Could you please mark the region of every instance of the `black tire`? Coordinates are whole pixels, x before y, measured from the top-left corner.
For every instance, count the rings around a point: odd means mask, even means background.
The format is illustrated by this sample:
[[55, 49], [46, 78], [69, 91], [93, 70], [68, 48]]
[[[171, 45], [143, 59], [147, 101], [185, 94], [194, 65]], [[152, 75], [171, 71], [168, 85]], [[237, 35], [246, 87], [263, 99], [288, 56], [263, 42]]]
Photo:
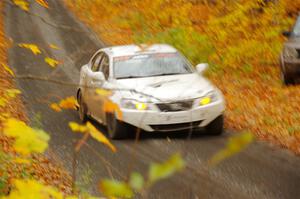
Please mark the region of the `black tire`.
[[221, 135], [223, 133], [224, 127], [224, 116], [222, 115], [220, 116], [219, 116], [208, 125], [206, 127], [206, 132], [211, 135]]
[[287, 85], [291, 85], [295, 84], [295, 80], [291, 77], [290, 77], [287, 75], [282, 71], [281, 73], [281, 77], [283, 84], [289, 86]]
[[295, 84], [295, 82], [294, 78], [287, 74], [285, 66], [284, 58], [281, 56], [280, 60], [281, 72], [281, 79], [284, 85], [286, 85], [286, 86]]
[[83, 123], [87, 122], [88, 118], [87, 113], [87, 107], [83, 100], [81, 92], [79, 92], [78, 99], [79, 107], [78, 109], [80, 121]]
[[117, 120], [117, 119], [114, 114], [107, 114], [106, 118], [107, 120], [107, 128], [108, 134], [111, 139], [124, 139], [128, 137], [128, 131], [130, 130], [130, 126], [127, 124], [121, 121]]

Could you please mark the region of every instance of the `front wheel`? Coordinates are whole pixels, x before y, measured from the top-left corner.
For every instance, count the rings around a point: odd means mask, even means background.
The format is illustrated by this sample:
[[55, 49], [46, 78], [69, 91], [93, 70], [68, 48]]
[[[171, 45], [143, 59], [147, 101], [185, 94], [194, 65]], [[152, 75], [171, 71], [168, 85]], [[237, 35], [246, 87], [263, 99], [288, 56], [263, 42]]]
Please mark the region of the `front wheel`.
[[87, 111], [87, 107], [83, 100], [81, 92], [80, 92], [78, 97], [79, 109], [78, 109], [80, 121], [83, 123], [84, 123], [88, 120]]
[[295, 84], [295, 82], [294, 78], [290, 75], [288, 75], [285, 67], [285, 63], [283, 58], [281, 56], [280, 61], [281, 77], [281, 79], [284, 85], [286, 85], [286, 86]]
[[118, 120], [115, 116], [114, 114], [108, 114], [107, 117], [107, 126], [108, 134], [111, 139], [124, 139], [128, 137], [128, 132], [130, 128], [129, 125], [123, 122]]
[[284, 74], [283, 70], [281, 73], [281, 78], [283, 83], [288, 86], [289, 85], [293, 85], [295, 82], [293, 78], [288, 76], [289, 75]]
[[208, 125], [207, 124], [206, 129], [207, 133], [208, 133], [212, 135], [221, 135], [223, 133], [224, 127], [223, 128], [224, 124], [224, 117], [225, 116], [221, 115], [219, 116]]

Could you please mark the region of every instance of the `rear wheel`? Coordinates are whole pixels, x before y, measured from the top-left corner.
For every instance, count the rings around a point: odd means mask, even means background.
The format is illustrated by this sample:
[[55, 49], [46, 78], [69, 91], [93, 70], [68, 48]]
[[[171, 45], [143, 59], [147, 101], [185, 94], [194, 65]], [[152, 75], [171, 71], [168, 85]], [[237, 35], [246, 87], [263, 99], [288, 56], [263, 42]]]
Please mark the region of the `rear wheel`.
[[118, 120], [115, 116], [114, 114], [107, 114], [107, 126], [108, 134], [111, 139], [123, 139], [128, 137], [128, 131], [130, 130], [130, 126], [127, 124], [123, 122]]
[[221, 115], [219, 116], [209, 124], [206, 128], [207, 133], [211, 134], [212, 135], [221, 135], [223, 132], [224, 126], [223, 128], [224, 124], [224, 117], [225, 116]]
[[83, 100], [81, 92], [80, 92], [78, 96], [79, 109], [78, 109], [80, 121], [83, 123], [84, 123], [88, 120], [87, 113], [87, 107]]

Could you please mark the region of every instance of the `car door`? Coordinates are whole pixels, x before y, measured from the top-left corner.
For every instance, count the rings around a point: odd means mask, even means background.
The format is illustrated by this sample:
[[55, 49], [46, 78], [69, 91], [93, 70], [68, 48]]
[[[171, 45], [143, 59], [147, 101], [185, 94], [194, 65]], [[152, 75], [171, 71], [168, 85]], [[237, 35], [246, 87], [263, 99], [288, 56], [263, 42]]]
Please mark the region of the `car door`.
[[99, 71], [101, 61], [103, 57], [103, 52], [100, 52], [95, 55], [94, 55], [89, 64], [89, 66], [87, 69], [86, 80], [86, 84], [85, 82], [86, 87], [84, 95], [84, 99], [86, 103], [88, 110], [88, 114], [92, 115], [94, 107], [93, 106], [93, 99], [95, 95], [95, 90], [96, 90], [95, 86], [93, 82], [94, 73], [98, 71]]
[[[92, 111], [92, 116], [97, 120], [101, 122], [104, 122], [105, 120], [104, 104], [107, 96], [101, 95], [94, 90], [95, 91], [90, 94], [93, 95], [90, 102], [91, 102], [91, 106], [94, 107], [90, 110]], [[101, 89], [102, 89], [106, 88], [108, 84], [109, 75], [109, 57], [104, 52], [98, 69], [98, 71], [102, 72], [105, 78], [105, 79], [101, 86], [97, 87]]]

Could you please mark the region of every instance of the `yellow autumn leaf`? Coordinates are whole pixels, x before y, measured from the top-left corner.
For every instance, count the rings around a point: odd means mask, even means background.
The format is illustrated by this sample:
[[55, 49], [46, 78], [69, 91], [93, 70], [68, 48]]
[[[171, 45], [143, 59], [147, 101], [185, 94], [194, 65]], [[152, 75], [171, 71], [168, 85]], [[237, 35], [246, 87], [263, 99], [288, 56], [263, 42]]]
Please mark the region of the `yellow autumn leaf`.
[[51, 105], [50, 103], [50, 108], [55, 111], [57, 112], [61, 112], [62, 110], [57, 103], [52, 103]]
[[1, 63], [1, 64], [5, 70], [13, 76], [15, 76], [15, 75], [11, 68], [5, 64], [3, 63]]
[[[8, 119], [10, 116], [11, 118], [11, 114], [9, 113], [0, 113], [0, 120], [1, 122]], [[1, 98], [0, 100], [1, 102]]]
[[0, 97], [0, 107], [5, 107], [7, 104], [8, 100], [6, 98]]
[[107, 101], [104, 101], [103, 110], [104, 112], [109, 113], [116, 113], [118, 117], [118, 119], [122, 120], [123, 115], [121, 110], [119, 106], [117, 106], [119, 105], [109, 100], [105, 100]]
[[58, 62], [57, 60], [47, 57], [44, 59], [47, 64], [54, 68], [55, 67], [59, 64], [59, 60]]
[[21, 93], [21, 91], [17, 89], [7, 89], [6, 91], [5, 89], [4, 97], [0, 97], [0, 107], [5, 107], [7, 104], [8, 103], [9, 99], [17, 97], [15, 96]]
[[113, 93], [111, 91], [103, 89], [96, 89], [96, 94], [100, 95], [101, 96], [105, 96], [106, 97], [111, 95]]
[[10, 98], [14, 98], [19, 94], [21, 94], [21, 91], [17, 89], [7, 89], [6, 91], [6, 95]]
[[69, 122], [69, 125], [70, 129], [74, 132], [87, 133], [93, 138], [99, 142], [102, 143], [108, 147], [114, 152], [116, 152], [116, 147], [107, 139], [105, 135], [101, 132], [89, 122], [88, 121], [85, 125], [81, 125], [75, 122]]
[[59, 106], [60, 108], [65, 109], [72, 109], [76, 110], [77, 104], [78, 106], [77, 101], [74, 96], [70, 96], [72, 97], [68, 97], [60, 101]]
[[13, 0], [13, 3], [23, 10], [25, 11], [29, 11], [29, 3], [25, 0]]
[[17, 45], [19, 46], [19, 47], [28, 49], [32, 51], [34, 53], [32, 54], [38, 55], [36, 54], [41, 54], [41, 52], [38, 46], [34, 44], [21, 43]]
[[9, 195], [4, 197], [6, 199], [31, 199], [35, 198], [54, 199], [64, 199], [63, 194], [58, 191], [54, 188], [50, 186], [45, 185], [35, 180], [29, 179], [24, 180], [18, 179], [14, 180], [13, 181], [14, 188], [13, 188]]
[[35, 0], [37, 3], [46, 8], [50, 8], [49, 7], [48, 1], [47, 3], [46, 0]]
[[34, 129], [26, 125], [25, 123], [14, 118], [8, 118], [4, 123], [4, 127], [3, 132], [6, 136], [14, 138], [13, 149], [17, 152], [24, 155], [28, 155], [32, 153], [43, 153], [47, 148], [48, 147], [49, 135], [42, 130], [36, 129]]
[[88, 128], [84, 125], [79, 125], [78, 123], [74, 122], [69, 122], [69, 126], [73, 132], [79, 132], [84, 133], [88, 131]]
[[53, 44], [49, 44], [49, 47], [53, 49], [57, 50], [61, 49], [59, 47]]
[[105, 137], [103, 133], [102, 133], [98, 130], [89, 122], [88, 121], [86, 125], [88, 129], [91, 136], [96, 140], [102, 143], [107, 146], [114, 152], [116, 152], [116, 147]]
[[19, 164], [30, 164], [30, 160], [29, 159], [21, 158], [14, 158], [13, 161], [14, 163]]
[[248, 132], [244, 133], [243, 133], [240, 135], [235, 136], [229, 139], [229, 140], [226, 147], [217, 153], [209, 160], [209, 164], [211, 165], [215, 165], [228, 158], [240, 152], [244, 149], [251, 143], [254, 141], [254, 137], [252, 133]]

